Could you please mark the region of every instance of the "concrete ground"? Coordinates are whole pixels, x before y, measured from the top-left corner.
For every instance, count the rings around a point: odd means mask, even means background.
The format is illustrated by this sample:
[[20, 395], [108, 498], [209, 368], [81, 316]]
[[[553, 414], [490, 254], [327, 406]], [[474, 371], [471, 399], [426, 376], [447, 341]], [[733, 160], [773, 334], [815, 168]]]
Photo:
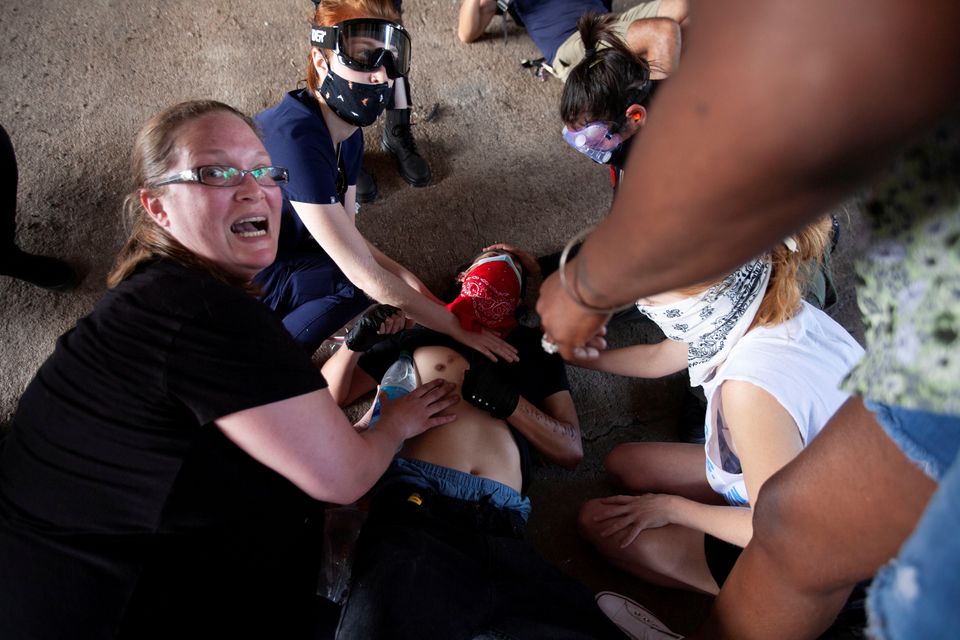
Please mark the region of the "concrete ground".
[[[20, 162], [19, 243], [25, 250], [64, 257], [81, 272], [82, 284], [73, 293], [55, 294], [0, 276], [0, 421], [9, 422], [22, 391], [61, 335], [89, 310], [104, 291], [104, 279], [124, 235], [120, 207], [127, 185], [127, 156], [135, 131], [155, 112], [174, 101], [215, 97], [252, 114], [274, 103], [306, 76], [309, 0], [232, 0], [152, 2], [9, 0], [0, 15], [0, 120], [11, 135]], [[533, 42], [512, 23], [503, 32], [496, 18], [486, 39], [462, 46], [455, 35], [457, 0], [408, 1], [404, 20], [414, 39], [413, 88], [415, 135], [435, 174], [432, 186], [413, 190], [398, 177], [391, 158], [379, 150], [379, 124], [367, 130], [367, 166], [378, 178], [382, 199], [364, 207], [357, 222], [367, 237], [438, 290], [453, 269], [487, 243], [513, 242], [537, 254], [558, 250], [569, 237], [604, 216], [611, 199], [609, 174], [572, 150], [561, 140], [558, 104], [562, 85], [557, 81], [540, 82], [518, 66], [520, 59], [539, 56]], [[543, 467], [534, 486], [533, 538], [546, 556], [595, 589], [617, 589], [634, 596], [679, 632], [689, 632], [705, 614], [710, 599], [642, 584], [608, 567], [575, 536], [573, 519], [582, 500], [610, 492], [602, 471], [602, 456], [620, 441], [675, 438], [684, 377], [647, 381], [616, 379], [591, 372], [570, 371], [584, 435], [586, 459], [575, 473]], [[832, 313], [859, 337], [848, 256], [857, 216], [847, 219], [836, 267], [841, 300]], [[646, 329], [625, 325], [612, 330], [613, 342], [652, 338]], [[631, 1], [617, 0], [615, 10], [627, 7]]]

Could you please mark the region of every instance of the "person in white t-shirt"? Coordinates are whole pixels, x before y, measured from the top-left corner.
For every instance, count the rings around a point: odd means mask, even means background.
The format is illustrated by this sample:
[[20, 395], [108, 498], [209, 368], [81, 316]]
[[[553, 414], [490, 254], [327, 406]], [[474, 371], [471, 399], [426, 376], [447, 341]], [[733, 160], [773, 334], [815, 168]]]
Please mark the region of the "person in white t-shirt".
[[575, 361], [581, 366], [629, 376], [655, 378], [688, 369], [692, 386], [702, 386], [707, 399], [705, 446], [657, 441], [618, 445], [606, 458], [605, 468], [630, 493], [588, 501], [581, 509], [579, 522], [582, 533], [615, 565], [655, 584], [716, 594], [752, 533], [752, 503], [766, 480], [807, 446], [849, 395], [839, 390], [839, 383], [864, 352], [849, 333], [826, 314], [803, 301], [802, 262], [821, 257], [830, 235], [830, 220], [824, 218], [718, 281], [639, 300], [636, 306], [657, 323], [668, 339], [656, 344], [641, 344], [602, 352], [598, 359]]

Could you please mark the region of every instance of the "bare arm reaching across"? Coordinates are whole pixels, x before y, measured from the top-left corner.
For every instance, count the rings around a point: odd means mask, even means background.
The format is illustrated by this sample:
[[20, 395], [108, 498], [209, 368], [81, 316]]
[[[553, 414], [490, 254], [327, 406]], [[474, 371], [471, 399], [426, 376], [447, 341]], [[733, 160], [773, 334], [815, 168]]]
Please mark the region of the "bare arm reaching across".
[[457, 34], [462, 43], [470, 43], [480, 38], [496, 13], [497, 5], [496, 0], [463, 0], [460, 8]]

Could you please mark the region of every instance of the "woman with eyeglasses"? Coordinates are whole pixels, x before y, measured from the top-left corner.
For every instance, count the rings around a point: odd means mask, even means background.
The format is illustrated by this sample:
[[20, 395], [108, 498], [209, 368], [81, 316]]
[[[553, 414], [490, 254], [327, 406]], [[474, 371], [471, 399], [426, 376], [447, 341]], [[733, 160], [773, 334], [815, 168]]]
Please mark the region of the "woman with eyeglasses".
[[185, 102], [169, 108], [150, 120], [138, 135], [132, 155], [133, 189], [125, 203], [133, 228], [108, 279], [110, 289], [89, 315], [64, 335], [23, 394], [10, 432], [0, 446], [0, 625], [6, 638], [309, 637], [323, 528], [321, 502], [350, 503], [366, 492], [383, 473], [402, 441], [454, 418], [436, 416], [456, 402], [447, 385], [425, 384], [398, 401], [386, 402], [376, 430], [357, 434], [334, 402], [321, 375], [271, 311], [253, 297], [255, 274], [273, 261], [279, 233], [281, 192], [288, 171], [273, 164], [248, 118], [221, 102]]
[[391, 0], [325, 0], [315, 8], [305, 89], [289, 92], [281, 102], [256, 116], [268, 150], [276, 162], [290, 169], [291, 178], [284, 188], [286, 197], [278, 260], [256, 278], [264, 291], [263, 300], [280, 314], [286, 327], [304, 348], [311, 351], [375, 301], [400, 308], [407, 316], [425, 326], [448, 335], [494, 359], [514, 360], [517, 351], [489, 331], [468, 332], [415, 275], [368, 242], [356, 227], [356, 183], [363, 152], [363, 128], [373, 123], [384, 110], [392, 90], [392, 78], [409, 72], [410, 41]]

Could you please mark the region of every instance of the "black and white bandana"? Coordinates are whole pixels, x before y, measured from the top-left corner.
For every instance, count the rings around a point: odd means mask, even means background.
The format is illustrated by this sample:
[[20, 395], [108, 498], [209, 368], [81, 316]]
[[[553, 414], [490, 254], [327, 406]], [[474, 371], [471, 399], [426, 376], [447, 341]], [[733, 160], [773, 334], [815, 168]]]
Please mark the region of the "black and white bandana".
[[660, 305], [637, 304], [638, 309], [656, 323], [668, 338], [688, 344], [688, 366], [691, 386], [698, 386], [708, 379], [724, 360], [732, 347], [748, 330], [757, 312], [770, 279], [771, 267], [769, 256], [763, 256], [744, 265], [702, 293], [679, 301]]

